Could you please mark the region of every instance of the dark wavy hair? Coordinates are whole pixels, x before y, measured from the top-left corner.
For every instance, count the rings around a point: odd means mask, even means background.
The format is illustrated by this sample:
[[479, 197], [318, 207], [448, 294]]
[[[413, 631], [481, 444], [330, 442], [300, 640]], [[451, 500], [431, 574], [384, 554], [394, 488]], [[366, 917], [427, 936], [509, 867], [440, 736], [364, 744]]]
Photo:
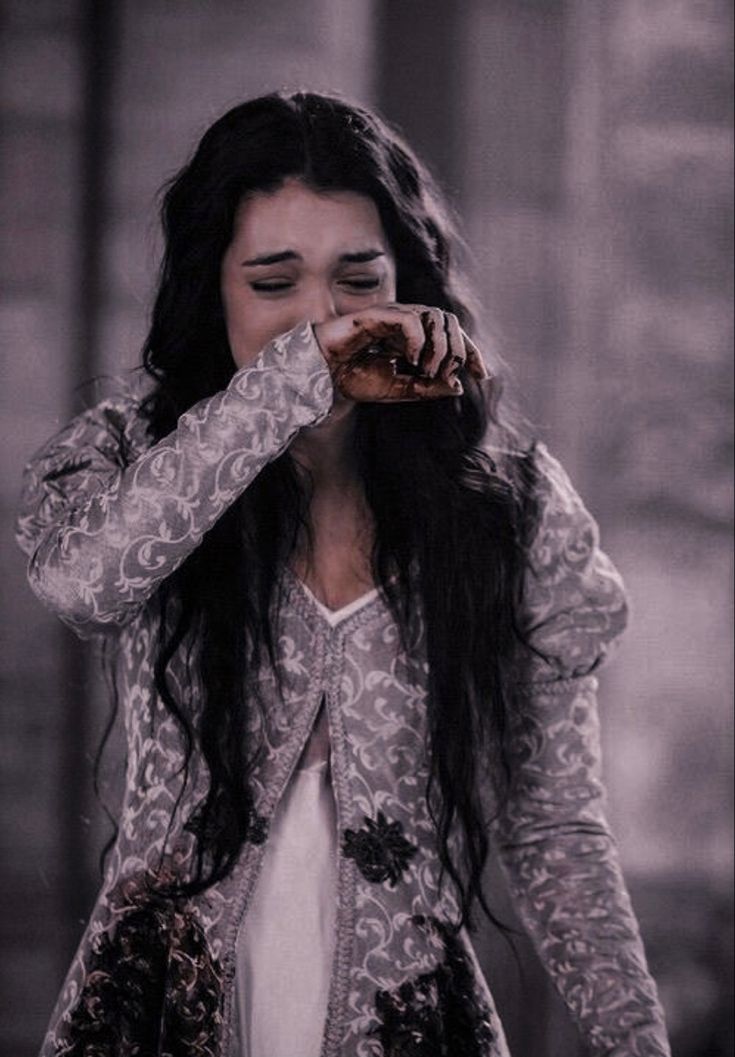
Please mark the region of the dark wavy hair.
[[[532, 514], [532, 453], [521, 451], [515, 429], [501, 423], [496, 401], [465, 371], [463, 397], [404, 404], [359, 403], [355, 408], [355, 460], [376, 529], [371, 569], [398, 623], [404, 648], [411, 651], [413, 598], [420, 596], [426, 621], [429, 670], [428, 727], [430, 774], [426, 797], [437, 829], [441, 868], [457, 886], [462, 923], [469, 923], [475, 897], [492, 918], [482, 893], [481, 878], [489, 847], [481, 787], [490, 773], [499, 803], [508, 792], [506, 738], [518, 634], [515, 617], [522, 587], [528, 525]], [[427, 304], [454, 313], [469, 333], [474, 322], [453, 256], [457, 235], [430, 175], [396, 130], [367, 110], [343, 100], [307, 92], [275, 93], [235, 106], [208, 129], [189, 163], [168, 183], [161, 208], [166, 247], [143, 363], [155, 384], [144, 406], [153, 440], [166, 436], [190, 406], [226, 387], [234, 372], [220, 294], [220, 262], [231, 239], [235, 212], [244, 195], [278, 189], [287, 177], [297, 177], [313, 191], [356, 191], [374, 201], [396, 260], [398, 302]], [[250, 711], [260, 706], [248, 686], [265, 660], [280, 678], [271, 607], [278, 613], [278, 573], [292, 553], [300, 530], [308, 530], [310, 483], [287, 450], [268, 464], [159, 591], [160, 627], [154, 669], [157, 694], [182, 727], [188, 768], [195, 749], [203, 755], [209, 774], [209, 790], [196, 818], [197, 864], [185, 891], [199, 892], [231, 871], [255, 816], [249, 778], [260, 747], [248, 739]], [[178, 650], [187, 656], [202, 698], [193, 706], [169, 677], [169, 663]], [[512, 457], [489, 456], [487, 441], [492, 435]]]

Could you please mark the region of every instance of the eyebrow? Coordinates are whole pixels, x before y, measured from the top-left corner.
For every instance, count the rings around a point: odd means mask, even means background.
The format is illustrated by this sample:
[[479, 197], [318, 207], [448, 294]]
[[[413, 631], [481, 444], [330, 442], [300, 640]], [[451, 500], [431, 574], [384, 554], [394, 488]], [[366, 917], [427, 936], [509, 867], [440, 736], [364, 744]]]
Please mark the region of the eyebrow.
[[[241, 266], [263, 266], [282, 262], [288, 260], [303, 260], [301, 255], [292, 250], [286, 250], [275, 253], [262, 255], [241, 262]], [[341, 254], [338, 259], [340, 263], [365, 263], [386, 255], [384, 251], [376, 249], [370, 249], [362, 251]]]

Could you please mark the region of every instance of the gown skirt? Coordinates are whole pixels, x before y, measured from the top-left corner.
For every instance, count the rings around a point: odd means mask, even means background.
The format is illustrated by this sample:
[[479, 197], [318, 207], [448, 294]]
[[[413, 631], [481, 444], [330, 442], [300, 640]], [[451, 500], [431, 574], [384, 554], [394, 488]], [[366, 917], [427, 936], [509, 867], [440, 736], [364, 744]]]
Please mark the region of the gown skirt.
[[295, 772], [277, 810], [266, 847], [261, 873], [237, 943], [236, 1004], [238, 1050], [233, 1053], [240, 1057], [317, 1057], [321, 1054], [334, 950], [336, 906], [336, 814], [327, 761], [323, 760]]

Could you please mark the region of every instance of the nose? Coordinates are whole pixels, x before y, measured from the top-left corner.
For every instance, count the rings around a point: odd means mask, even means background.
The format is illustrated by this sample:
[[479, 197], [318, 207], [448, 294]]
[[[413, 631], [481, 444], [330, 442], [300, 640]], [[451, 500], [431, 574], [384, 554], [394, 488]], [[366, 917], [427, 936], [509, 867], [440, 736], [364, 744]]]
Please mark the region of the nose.
[[316, 323], [325, 322], [339, 315], [336, 306], [333, 291], [329, 283], [315, 283], [308, 295], [307, 313], [311, 322]]

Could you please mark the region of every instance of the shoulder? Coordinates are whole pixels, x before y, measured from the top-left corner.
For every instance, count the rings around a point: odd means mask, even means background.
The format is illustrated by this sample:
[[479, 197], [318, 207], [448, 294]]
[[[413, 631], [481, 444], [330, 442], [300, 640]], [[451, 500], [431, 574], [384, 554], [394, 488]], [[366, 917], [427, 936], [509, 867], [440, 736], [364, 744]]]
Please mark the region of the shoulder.
[[534, 514], [527, 552], [527, 566], [521, 608], [521, 628], [533, 650], [535, 674], [543, 678], [554, 674], [566, 678], [590, 673], [602, 663], [626, 626], [628, 617], [627, 595], [620, 574], [606, 553], [601, 549], [599, 528], [561, 464], [541, 442], [533, 449], [532, 488]]
[[61, 428], [36, 451], [25, 466], [16, 518], [16, 539], [26, 553], [32, 552], [41, 533], [70, 509], [77, 506], [101, 489], [111, 486], [125, 468], [133, 463], [151, 444], [144, 409], [144, 395], [137, 386], [124, 379], [106, 383], [107, 393]]
[[145, 409], [146, 389], [138, 377], [118, 376], [95, 384], [95, 389], [87, 406], [48, 439], [32, 456], [28, 467], [42, 466], [50, 461], [66, 460], [82, 452], [94, 457], [95, 464], [102, 458], [117, 466], [124, 466], [135, 460], [151, 443]]
[[576, 567], [581, 567], [592, 559], [599, 544], [599, 527], [576, 490], [564, 468], [543, 443], [536, 443], [533, 452], [533, 498], [535, 518], [535, 527], [529, 552], [529, 562], [533, 572], [547, 580], [565, 575]]

